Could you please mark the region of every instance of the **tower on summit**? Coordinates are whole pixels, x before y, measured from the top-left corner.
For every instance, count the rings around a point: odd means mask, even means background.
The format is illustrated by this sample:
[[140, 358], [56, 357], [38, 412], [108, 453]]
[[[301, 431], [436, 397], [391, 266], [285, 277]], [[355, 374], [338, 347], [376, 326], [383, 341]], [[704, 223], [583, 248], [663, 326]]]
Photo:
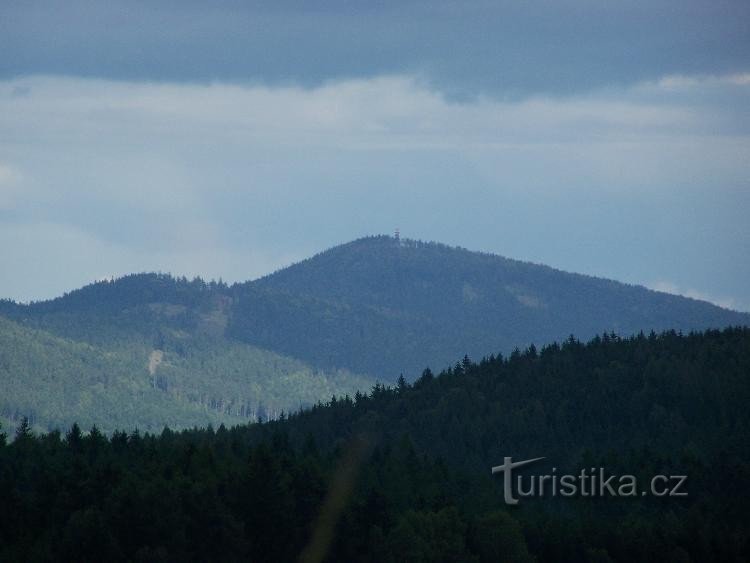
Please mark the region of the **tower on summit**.
[[400, 242], [400, 233], [399, 228], [396, 228], [395, 230], [394, 237], [396, 241], [396, 242]]

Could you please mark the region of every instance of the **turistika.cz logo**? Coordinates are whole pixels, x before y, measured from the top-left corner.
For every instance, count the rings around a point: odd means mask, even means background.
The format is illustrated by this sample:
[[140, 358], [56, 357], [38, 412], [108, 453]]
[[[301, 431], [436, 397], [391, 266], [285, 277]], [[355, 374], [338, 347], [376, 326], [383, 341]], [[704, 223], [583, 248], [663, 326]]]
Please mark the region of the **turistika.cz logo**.
[[521, 474], [516, 475], [514, 491], [513, 471], [544, 459], [540, 457], [522, 461], [513, 462], [511, 457], [505, 457], [502, 465], [492, 467], [492, 474], [503, 473], [504, 485], [504, 501], [510, 505], [517, 505], [519, 501], [514, 495], [521, 497], [576, 497], [634, 497], [651, 495], [658, 497], [682, 497], [687, 496], [684, 486], [687, 476], [683, 475], [655, 475], [649, 481], [649, 486], [642, 489], [638, 487], [638, 478], [633, 475], [608, 475], [605, 469], [600, 467], [583, 468], [578, 474], [559, 474], [554, 466], [551, 473], [540, 475], [528, 475], [525, 480]]

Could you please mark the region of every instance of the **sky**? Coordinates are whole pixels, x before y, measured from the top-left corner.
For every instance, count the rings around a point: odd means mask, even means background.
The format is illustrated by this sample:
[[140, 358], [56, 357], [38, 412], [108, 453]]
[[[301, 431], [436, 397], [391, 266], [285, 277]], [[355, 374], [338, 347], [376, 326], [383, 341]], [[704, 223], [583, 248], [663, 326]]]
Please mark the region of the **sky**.
[[324, 249], [369, 234], [400, 232], [407, 238], [438, 241], [712, 301], [728, 308], [750, 310], [750, 2], [694, 1], [353, 2], [128, 1], [0, 2], [0, 296], [23, 301], [51, 298], [95, 280], [148, 270], [234, 282], [256, 278]]

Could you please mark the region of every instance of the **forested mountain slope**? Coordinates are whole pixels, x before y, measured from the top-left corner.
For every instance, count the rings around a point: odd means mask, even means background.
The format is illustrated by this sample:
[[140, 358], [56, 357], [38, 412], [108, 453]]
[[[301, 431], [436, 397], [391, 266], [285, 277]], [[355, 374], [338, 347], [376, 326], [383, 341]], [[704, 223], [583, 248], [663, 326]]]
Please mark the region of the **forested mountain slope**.
[[586, 339], [604, 331], [627, 335], [649, 330], [695, 330], [750, 324], [750, 314], [734, 312], [704, 302], [593, 277], [564, 272], [543, 266], [436, 244], [382, 236], [366, 238], [338, 246], [264, 278], [231, 288], [236, 301], [226, 330], [233, 337], [306, 360], [321, 367], [344, 367], [393, 381], [403, 372], [409, 380], [417, 377], [426, 361], [439, 370], [465, 354], [475, 357], [494, 351], [506, 352], [534, 343], [538, 346], [573, 335]]
[[14, 427], [23, 416], [37, 429], [65, 428], [76, 422], [88, 428], [94, 425], [106, 433], [118, 429], [159, 431], [166, 426], [173, 428], [240, 423], [277, 416], [283, 411], [292, 411], [340, 393], [351, 393], [372, 386], [372, 380], [346, 372], [324, 372], [296, 360], [248, 345], [214, 338], [175, 334], [155, 327], [157, 343], [134, 332], [126, 332], [121, 325], [105, 325], [91, 342], [59, 336], [46, 331], [27, 327], [0, 317], [0, 419]]
[[698, 456], [705, 464], [722, 451], [730, 456], [750, 456], [750, 381], [750, 328], [739, 328], [682, 335], [673, 331], [622, 339], [615, 335], [597, 336], [586, 344], [573, 339], [538, 349], [534, 347], [506, 356], [490, 356], [474, 362], [467, 358], [437, 376], [427, 369], [412, 385], [402, 381], [392, 387], [377, 386], [369, 395], [357, 395], [287, 417], [287, 421], [249, 428], [247, 432], [271, 432], [279, 425], [299, 444], [309, 433], [320, 443], [337, 443], [359, 431], [369, 432], [388, 441], [408, 433], [418, 450], [471, 471], [482, 471], [507, 454], [527, 458], [545, 455], [560, 468], [575, 463], [590, 452], [623, 454], [647, 449], [665, 456]]
[[[329, 250], [259, 280], [232, 285], [153, 274], [138, 274], [92, 284], [55, 299], [26, 305], [0, 300], [0, 315], [16, 325], [1, 324], [0, 345], [0, 389], [6, 389], [1, 415], [14, 420], [25, 414], [45, 427], [93, 421], [108, 429], [118, 426], [156, 428], [166, 424], [179, 427], [215, 420], [250, 420], [277, 415], [334, 395], [368, 390], [376, 380], [395, 382], [401, 373], [412, 382], [427, 364], [438, 370], [466, 354], [473, 357], [566, 339], [572, 333], [584, 339], [606, 330], [626, 335], [648, 330], [676, 329], [687, 330], [750, 324], [750, 315], [722, 309], [708, 303], [495, 256], [439, 245], [381, 236], [361, 239]], [[138, 414], [122, 401], [133, 401], [142, 388], [161, 393], [172, 407], [144, 410], [151, 398], [145, 399]], [[85, 403], [88, 395], [122, 405], [119, 410], [104, 402]], [[81, 365], [73, 351], [96, 356]], [[53, 365], [57, 384], [42, 377]], [[61, 381], [68, 387], [66, 394], [52, 392]], [[13, 386], [23, 378], [25, 389]], [[40, 345], [39, 338], [55, 345]]]
[[[584, 345], [576, 340], [473, 363], [467, 359], [437, 377], [426, 371], [412, 386], [402, 380], [395, 388], [376, 387], [370, 394], [340, 399], [267, 424], [150, 435], [119, 433], [110, 438], [73, 428], [65, 435], [36, 436], [21, 425], [12, 444], [0, 446], [0, 493], [8, 504], [0, 515], [0, 560], [142, 560], [183, 561], [222, 560], [285, 561], [408, 561], [514, 562], [747, 561], [750, 554], [750, 410], [750, 329], [731, 329], [683, 336], [674, 332], [624, 339], [609, 334]], [[634, 474], [642, 484], [655, 475], [686, 475], [685, 496], [523, 498], [518, 507], [504, 504], [502, 479], [489, 471], [506, 456], [519, 460], [543, 456], [547, 459], [523, 473], [603, 467], [609, 475]]]

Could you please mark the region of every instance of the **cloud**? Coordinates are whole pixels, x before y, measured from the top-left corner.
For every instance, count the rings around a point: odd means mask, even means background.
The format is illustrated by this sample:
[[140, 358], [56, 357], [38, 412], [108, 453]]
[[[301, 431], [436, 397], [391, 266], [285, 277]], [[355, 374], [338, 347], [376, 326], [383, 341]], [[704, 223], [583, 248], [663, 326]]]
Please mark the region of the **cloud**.
[[712, 75], [668, 75], [656, 81], [656, 85], [660, 88], [665, 89], [683, 89], [710, 86], [721, 86], [726, 85], [747, 86], [750, 82], [750, 73], [744, 72], [745, 73], [727, 74], [718, 76]]
[[750, 4], [741, 0], [656, 0], [593, 2], [586, 0], [554, 0], [453, 3], [447, 0], [411, 1], [302, 3], [286, 1], [148, 2], [72, 0], [62, 3], [45, 0], [0, 3], [0, 76], [8, 78], [42, 73], [123, 80], [206, 83], [214, 80], [275, 86], [293, 84], [314, 88], [331, 80], [364, 79], [386, 74], [418, 75], [443, 93], [464, 99], [482, 95], [503, 99], [540, 94], [564, 95], [585, 92], [612, 85], [627, 86], [669, 75], [732, 74], [747, 72], [750, 44], [746, 23], [750, 17]]
[[[386, 75], [365, 79], [329, 81], [313, 88], [294, 86], [130, 82], [69, 77], [38, 76], [0, 81], [0, 154], [2, 166], [20, 180], [0, 182], [0, 217], [5, 236], [0, 242], [0, 258], [10, 265], [0, 289], [4, 295], [26, 298], [54, 294], [78, 282], [120, 273], [153, 269], [237, 280], [250, 278], [331, 245], [368, 233], [387, 232], [400, 225], [407, 234], [543, 262], [567, 269], [637, 281], [660, 276], [714, 294], [738, 295], [750, 302], [740, 281], [749, 274], [742, 258], [750, 242], [750, 233], [742, 209], [748, 206], [749, 84], [735, 76], [662, 77], [625, 88], [611, 87], [567, 97], [538, 95], [504, 100], [485, 95], [457, 102], [414, 75]], [[70, 256], [71, 266], [60, 271], [59, 256]], [[707, 276], [706, 260], [716, 261]], [[36, 286], [24, 280], [39, 276]]]
[[[404, 76], [390, 76], [328, 83], [317, 88], [246, 86], [227, 84], [193, 85], [130, 83], [64, 78], [38, 77], [0, 83], [0, 102], [9, 113], [2, 124], [14, 139], [43, 132], [42, 142], [83, 144], [96, 138], [120, 149], [133, 147], [135, 143], [158, 144], [166, 137], [198, 132], [210, 134], [211, 139], [280, 146], [325, 146], [335, 148], [431, 149], [436, 148], [515, 146], [627, 142], [652, 137], [668, 138], [689, 135], [720, 135], [726, 131], [716, 130], [717, 117], [730, 117], [742, 127], [741, 133], [750, 132], [750, 120], [738, 119], [749, 104], [741, 98], [730, 108], [717, 104], [710, 115], [695, 111], [705, 104], [695, 86], [734, 85], [746, 97], [749, 85], [723, 77], [703, 81], [672, 77], [622, 90], [605, 90], [586, 95], [564, 98], [533, 97], [522, 101], [504, 102], [484, 97], [468, 103], [451, 102], [413, 78]], [[12, 94], [21, 87], [30, 92], [20, 99]], [[201, 138], [189, 138], [191, 145], [200, 145]]]
[[19, 172], [7, 165], [0, 163], [0, 211], [10, 209], [20, 194], [20, 186], [21, 178]]
[[734, 299], [730, 297], [718, 297], [693, 289], [680, 287], [676, 284], [665, 280], [659, 280], [647, 285], [651, 289], [662, 292], [687, 297], [698, 300], [709, 302], [724, 308], [738, 310], [739, 306], [738, 302]]
[[[156, 244], [150, 249], [144, 250], [97, 237], [95, 233], [67, 224], [47, 222], [26, 222], [22, 223], [0, 223], [0, 260], [5, 266], [0, 271], [0, 285], [4, 295], [23, 301], [53, 298], [66, 291], [100, 280], [114, 278], [131, 273], [147, 271], [162, 271], [191, 277], [200, 275], [207, 279], [217, 279], [223, 275], [225, 281], [241, 281], [248, 277], [257, 277], [301, 259], [303, 256], [268, 254], [261, 249], [245, 248], [240, 250], [223, 248], [206, 241], [202, 243], [193, 237], [195, 245], [188, 248], [170, 248]], [[189, 225], [184, 225], [181, 232], [189, 237], [194, 236]]]

